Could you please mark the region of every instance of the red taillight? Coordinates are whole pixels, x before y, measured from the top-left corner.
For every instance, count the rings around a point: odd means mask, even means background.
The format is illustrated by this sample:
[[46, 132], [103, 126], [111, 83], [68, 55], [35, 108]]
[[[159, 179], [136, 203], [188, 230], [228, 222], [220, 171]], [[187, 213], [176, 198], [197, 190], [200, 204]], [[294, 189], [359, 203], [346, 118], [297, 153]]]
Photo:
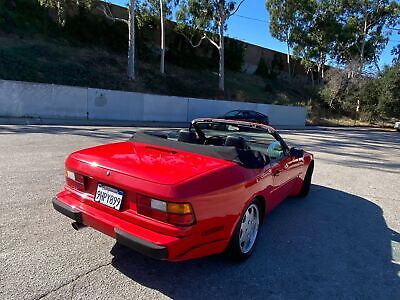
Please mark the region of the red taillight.
[[138, 213], [160, 221], [175, 225], [184, 226], [188, 226], [194, 224], [195, 220], [194, 214], [191, 205], [188, 203], [177, 203], [167, 202], [141, 195], [137, 195], [137, 211]]
[[83, 175], [79, 174], [69, 170], [66, 170], [65, 173], [65, 177], [67, 185], [74, 189], [79, 190], [77, 191], [85, 192], [85, 179]]

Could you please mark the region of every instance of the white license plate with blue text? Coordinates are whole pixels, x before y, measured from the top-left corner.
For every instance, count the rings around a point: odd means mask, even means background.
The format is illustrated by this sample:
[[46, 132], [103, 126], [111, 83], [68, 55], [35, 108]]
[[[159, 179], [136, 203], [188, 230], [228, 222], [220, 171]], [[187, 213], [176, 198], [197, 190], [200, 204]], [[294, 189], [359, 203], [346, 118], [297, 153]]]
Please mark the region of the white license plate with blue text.
[[107, 186], [102, 184], [98, 184], [96, 192], [94, 199], [94, 201], [98, 202], [109, 207], [111, 207], [117, 210], [119, 210], [122, 202], [123, 195], [123, 191], [113, 188]]

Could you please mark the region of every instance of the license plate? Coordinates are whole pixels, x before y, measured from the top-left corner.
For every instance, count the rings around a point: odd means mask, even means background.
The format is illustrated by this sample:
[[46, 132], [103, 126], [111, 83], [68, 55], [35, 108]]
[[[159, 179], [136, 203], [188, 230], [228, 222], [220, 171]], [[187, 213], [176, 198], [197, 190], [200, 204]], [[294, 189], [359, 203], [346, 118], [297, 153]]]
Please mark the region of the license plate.
[[122, 202], [123, 195], [123, 191], [113, 188], [107, 186], [102, 184], [98, 184], [95, 197], [94, 196], [94, 201], [98, 202], [109, 207], [111, 207], [117, 210], [119, 210]]

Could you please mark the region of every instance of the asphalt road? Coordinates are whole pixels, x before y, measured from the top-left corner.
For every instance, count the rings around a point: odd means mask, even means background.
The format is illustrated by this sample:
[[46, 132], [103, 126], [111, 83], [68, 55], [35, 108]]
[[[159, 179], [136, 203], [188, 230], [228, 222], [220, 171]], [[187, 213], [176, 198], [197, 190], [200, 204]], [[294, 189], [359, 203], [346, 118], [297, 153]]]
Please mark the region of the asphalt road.
[[72, 229], [70, 220], [53, 210], [50, 199], [63, 185], [63, 162], [67, 154], [75, 150], [97, 144], [126, 139], [136, 128], [112, 128], [45, 126], [0, 126], [0, 299], [151, 299], [165, 298], [184, 299], [238, 299], [242, 298], [269, 299], [334, 299], [341, 298], [400, 299], [400, 133], [372, 131], [365, 129], [318, 128], [314, 130], [283, 132], [283, 136], [293, 145], [299, 145], [315, 154], [315, 171], [310, 195], [304, 199], [289, 199], [268, 216], [262, 228], [258, 246], [252, 257], [243, 264], [234, 263], [223, 257], [216, 256], [180, 263], [170, 263], [151, 260], [121, 247], [115, 246], [114, 240], [89, 228], [77, 232]]

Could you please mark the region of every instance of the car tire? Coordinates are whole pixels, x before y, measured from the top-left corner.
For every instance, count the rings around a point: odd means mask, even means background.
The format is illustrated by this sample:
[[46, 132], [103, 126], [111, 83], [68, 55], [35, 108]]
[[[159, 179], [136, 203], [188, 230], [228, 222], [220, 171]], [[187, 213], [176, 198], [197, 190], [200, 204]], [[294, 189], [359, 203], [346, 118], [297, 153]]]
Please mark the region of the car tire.
[[255, 248], [261, 223], [262, 213], [261, 206], [258, 200], [256, 198], [248, 205], [242, 214], [240, 219], [236, 227], [227, 250], [227, 253], [230, 258], [237, 261], [243, 261], [251, 256]]
[[314, 162], [312, 161], [309, 166], [308, 168], [305, 176], [303, 182], [301, 189], [298, 195], [298, 197], [305, 197], [308, 195], [311, 185], [312, 178], [314, 167]]

